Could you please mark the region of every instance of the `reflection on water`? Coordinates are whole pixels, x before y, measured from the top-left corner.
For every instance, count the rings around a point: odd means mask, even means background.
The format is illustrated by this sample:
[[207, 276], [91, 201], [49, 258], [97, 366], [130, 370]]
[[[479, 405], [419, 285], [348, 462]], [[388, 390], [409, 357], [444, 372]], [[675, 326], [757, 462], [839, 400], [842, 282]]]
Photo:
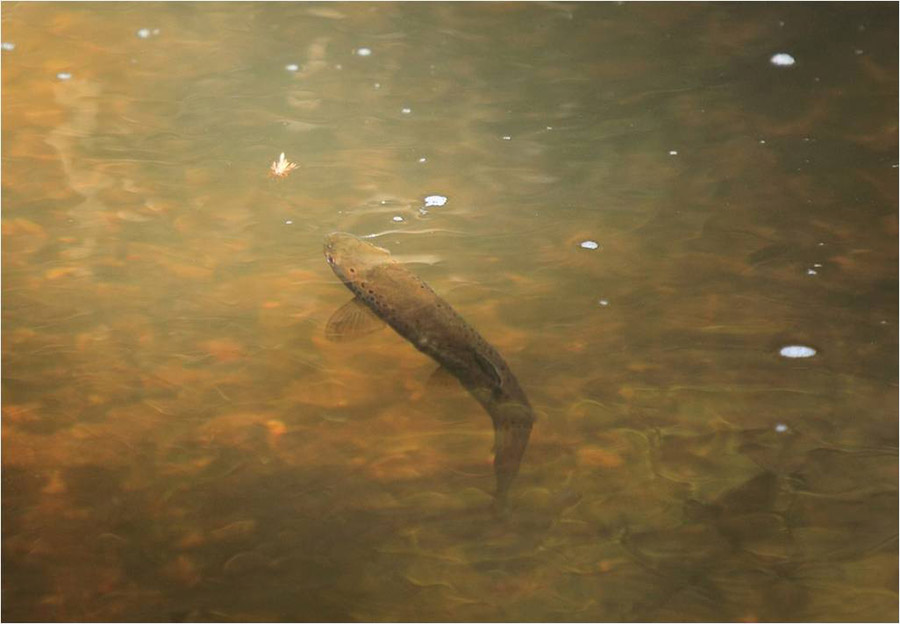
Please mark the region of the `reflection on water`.
[[[897, 620], [897, 7], [893, 5], [401, 4], [3, 4], [3, 92], [3, 617], [8, 620]], [[342, 344], [325, 340], [324, 324], [347, 295], [322, 258], [321, 239], [333, 229], [368, 235], [412, 266], [505, 356], [540, 414], [505, 518], [492, 516], [491, 426], [477, 404], [460, 389], [429, 384], [433, 364], [390, 331]], [[300, 167], [279, 179], [267, 175], [281, 151]], [[785, 347], [815, 350], [807, 357], [782, 357]], [[772, 64], [775, 54], [790, 54], [795, 64]]]

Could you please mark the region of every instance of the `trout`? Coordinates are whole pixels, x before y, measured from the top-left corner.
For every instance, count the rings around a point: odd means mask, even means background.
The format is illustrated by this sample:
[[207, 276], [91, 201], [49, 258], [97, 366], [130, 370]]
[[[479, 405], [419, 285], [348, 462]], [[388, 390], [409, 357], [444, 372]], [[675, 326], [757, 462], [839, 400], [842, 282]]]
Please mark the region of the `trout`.
[[366, 242], [350, 234], [337, 232], [327, 236], [324, 246], [325, 257], [332, 269], [355, 296], [354, 300], [339, 310], [329, 323], [327, 333], [336, 340], [346, 328], [365, 324], [359, 317], [371, 311], [417, 349], [433, 359], [456, 378], [482, 406], [491, 417], [495, 434], [494, 463], [497, 501], [503, 503], [520, 466], [534, 421], [534, 414], [526, 395], [501, 355], [443, 299], [422, 280], [393, 257], [389, 251]]

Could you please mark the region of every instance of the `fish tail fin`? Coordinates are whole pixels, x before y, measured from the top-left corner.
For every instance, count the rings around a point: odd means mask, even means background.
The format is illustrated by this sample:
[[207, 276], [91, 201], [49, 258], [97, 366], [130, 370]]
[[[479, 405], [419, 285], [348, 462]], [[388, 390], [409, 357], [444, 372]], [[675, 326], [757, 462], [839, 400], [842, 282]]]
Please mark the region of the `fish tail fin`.
[[507, 404], [493, 414], [495, 433], [494, 456], [494, 468], [497, 485], [496, 496], [498, 501], [505, 501], [513, 481], [518, 473], [522, 458], [527, 447], [534, 419], [531, 409], [527, 405], [513, 404]]

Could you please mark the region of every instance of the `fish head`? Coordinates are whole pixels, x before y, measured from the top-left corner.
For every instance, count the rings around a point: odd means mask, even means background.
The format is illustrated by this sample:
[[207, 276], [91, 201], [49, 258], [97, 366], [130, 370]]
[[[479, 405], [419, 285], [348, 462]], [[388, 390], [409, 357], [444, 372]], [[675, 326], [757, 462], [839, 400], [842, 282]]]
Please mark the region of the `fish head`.
[[350, 234], [341, 232], [335, 232], [326, 237], [324, 245], [324, 253], [327, 261], [332, 268], [345, 282], [352, 281], [358, 276], [364, 274], [370, 269], [376, 266], [392, 262], [391, 253], [387, 250], [362, 240]]

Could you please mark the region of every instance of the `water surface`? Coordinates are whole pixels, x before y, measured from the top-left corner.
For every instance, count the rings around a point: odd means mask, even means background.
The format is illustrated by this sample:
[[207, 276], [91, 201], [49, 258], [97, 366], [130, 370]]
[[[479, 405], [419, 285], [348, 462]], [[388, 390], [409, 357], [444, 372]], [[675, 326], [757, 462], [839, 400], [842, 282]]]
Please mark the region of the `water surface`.
[[[897, 620], [897, 8], [895, 4], [2, 3], [3, 618], [7, 620], [744, 621]], [[540, 414], [505, 519], [492, 516], [491, 428], [488, 417], [464, 390], [428, 383], [435, 365], [389, 330], [345, 344], [324, 339], [326, 321], [349, 297], [322, 257], [322, 239], [336, 229], [363, 235], [418, 263], [410, 265], [502, 352]], [[300, 167], [280, 179], [267, 174], [281, 152]], [[775, 54], [790, 54], [793, 65], [772, 64]]]

